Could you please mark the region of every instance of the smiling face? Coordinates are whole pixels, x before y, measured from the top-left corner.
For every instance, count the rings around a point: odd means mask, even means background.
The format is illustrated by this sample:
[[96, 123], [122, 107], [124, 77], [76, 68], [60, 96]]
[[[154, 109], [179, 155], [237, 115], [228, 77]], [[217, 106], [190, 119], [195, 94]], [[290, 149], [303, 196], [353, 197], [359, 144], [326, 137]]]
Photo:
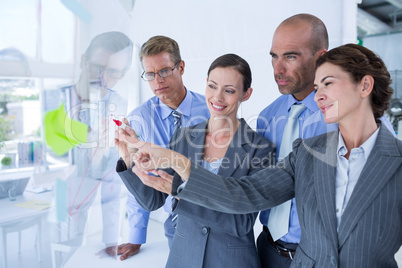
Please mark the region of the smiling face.
[[354, 122], [361, 119], [361, 111], [364, 110], [363, 100], [360, 89], [363, 88], [360, 81], [357, 83], [353, 82], [349, 74], [341, 69], [339, 66], [329, 63], [325, 63], [317, 68], [314, 86], [316, 91], [315, 100], [324, 115], [325, 122], [328, 123]]
[[[177, 108], [183, 100], [186, 94], [182, 79], [182, 75], [184, 72], [184, 61], [180, 61], [180, 62], [177, 66], [173, 71], [172, 75], [164, 78], [161, 78], [158, 73], [155, 75], [155, 79], [148, 82], [154, 94], [165, 104], [173, 109]], [[145, 73], [150, 72], [157, 73], [162, 70], [167, 69], [173, 69], [176, 63], [172, 61], [169, 52], [163, 52], [156, 55], [148, 56], [144, 56], [142, 61], [142, 65]]]
[[245, 93], [243, 87], [243, 77], [236, 69], [229, 67], [224, 68], [218, 67], [212, 70], [211, 70], [207, 79], [207, 85], [205, 95], [207, 105], [212, 117], [222, 117], [226, 116], [232, 119], [236, 119], [238, 109], [241, 103], [246, 100], [251, 96], [252, 90], [250, 87]]
[[280, 93], [285, 95], [292, 94], [297, 100], [302, 100], [311, 93], [313, 89], [314, 73], [314, 63], [316, 59], [321, 51], [316, 52], [313, 56], [311, 45], [311, 26], [303, 21], [298, 24], [284, 25], [279, 26], [275, 32], [273, 37], [272, 46], [270, 52], [272, 59], [272, 64], [274, 71], [275, 80], [278, 85]]

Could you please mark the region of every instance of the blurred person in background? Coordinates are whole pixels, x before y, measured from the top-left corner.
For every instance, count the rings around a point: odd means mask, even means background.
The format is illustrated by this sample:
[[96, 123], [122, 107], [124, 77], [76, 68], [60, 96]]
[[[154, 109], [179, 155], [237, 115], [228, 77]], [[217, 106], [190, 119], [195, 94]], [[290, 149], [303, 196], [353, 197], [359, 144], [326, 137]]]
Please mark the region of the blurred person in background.
[[119, 177], [115, 171], [115, 165], [118, 158], [118, 153], [110, 137], [110, 133], [114, 133], [116, 126], [112, 119], [123, 118], [127, 113], [127, 98], [114, 90], [115, 86], [124, 76], [130, 67], [132, 62], [133, 42], [123, 33], [114, 31], [102, 33], [94, 37], [86, 51], [81, 57], [80, 65], [81, 71], [79, 79], [74, 85], [63, 88], [66, 94], [66, 110], [69, 117], [87, 126], [86, 142], [81, 143], [72, 149], [72, 163], [75, 168], [67, 180], [67, 206], [68, 220], [61, 232], [61, 240], [74, 240], [78, 247], [84, 239], [84, 233], [88, 218], [88, 210], [93, 203], [99, 188], [102, 213], [102, 240], [106, 247], [106, 253], [116, 257], [118, 239], [121, 190], [121, 183]]

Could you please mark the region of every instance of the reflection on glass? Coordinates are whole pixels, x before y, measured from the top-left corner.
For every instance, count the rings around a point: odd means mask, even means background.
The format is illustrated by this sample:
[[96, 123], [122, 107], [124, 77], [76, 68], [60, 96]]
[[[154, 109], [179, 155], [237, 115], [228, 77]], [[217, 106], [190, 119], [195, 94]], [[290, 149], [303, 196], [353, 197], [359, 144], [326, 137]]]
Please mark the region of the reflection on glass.
[[[44, 117], [46, 122], [48, 118], [50, 123], [44, 123], [46, 136], [56, 133], [53, 140], [47, 139], [47, 144], [52, 148], [63, 151], [59, 144], [69, 140], [75, 139], [77, 143], [70, 151], [71, 143], [66, 145], [66, 150], [71, 154], [72, 160], [71, 173], [64, 181], [59, 183], [68, 191], [56, 190], [56, 199], [65, 199], [65, 205], [55, 207], [59, 213], [61, 209], [66, 212], [66, 218], [56, 218], [57, 222], [62, 224], [54, 240], [58, 243], [70, 243], [76, 247], [80, 246], [85, 239], [85, 232], [88, 220], [88, 211], [94, 203], [98, 190], [100, 190], [102, 217], [100, 223], [102, 227], [102, 241], [106, 248], [117, 244], [119, 227], [118, 222], [120, 210], [121, 188], [121, 181], [114, 169], [119, 156], [114, 144], [114, 132], [116, 127], [112, 119], [121, 119], [126, 115], [127, 99], [120, 95], [114, 88], [124, 76], [131, 64], [133, 45], [130, 39], [121, 32], [106, 32], [93, 37], [89, 46], [80, 58], [80, 73], [78, 79], [74, 84], [62, 87], [62, 91], [65, 95], [64, 107], [60, 107], [50, 112], [57, 118], [62, 115], [69, 117], [63, 121], [49, 119], [48, 114]], [[116, 250], [105, 250], [115, 254]]]
[[[33, 222], [30, 216], [35, 214], [42, 224], [42, 235], [33, 227], [21, 239], [22, 253], [20, 258], [25, 261], [32, 258], [29, 254], [36, 239], [42, 238], [42, 263], [31, 263], [35, 267], [51, 267], [51, 257], [45, 249], [49, 250], [52, 243], [73, 242], [74, 245], [80, 245], [89, 238], [85, 234], [102, 234], [101, 242], [97, 235], [97, 243], [104, 242], [106, 256], [115, 254], [114, 247], [117, 241], [121, 190], [120, 180], [114, 172], [114, 165], [118, 155], [113, 144], [115, 125], [110, 126], [109, 122], [110, 118], [120, 119], [126, 115], [128, 75], [132, 56], [132, 43], [124, 34], [116, 33], [112, 36], [108, 34], [100, 38], [90, 38], [98, 33], [96, 25], [81, 25], [78, 18], [59, 1], [49, 0], [2, 0], [0, 11], [0, 41], [0, 181], [8, 177], [19, 178], [26, 175], [30, 179], [23, 196], [17, 191], [16, 202], [11, 203], [8, 194], [13, 198], [13, 191], [4, 190], [4, 197], [0, 199], [2, 210], [6, 201], [11, 214], [5, 213], [0, 219], [0, 227], [6, 226], [13, 217], [12, 227], [23, 221]], [[88, 127], [85, 133], [86, 141], [62, 154], [57, 154], [46, 142], [44, 123], [45, 114], [61, 107], [70, 118]], [[42, 199], [51, 204], [52, 209], [17, 211], [15, 205], [23, 198], [29, 201]], [[12, 236], [16, 234], [9, 235], [6, 247], [8, 251], [8, 268], [17, 265], [11, 258], [17, 246]], [[71, 256], [74, 246], [70, 252], [56, 252], [56, 266], [60, 266]], [[89, 208], [101, 209], [101, 215], [88, 216]], [[59, 220], [60, 207], [64, 210], [66, 220]], [[58, 181], [63, 186], [55, 189]], [[89, 225], [90, 219], [95, 223]], [[0, 261], [5, 261], [2, 255]]]

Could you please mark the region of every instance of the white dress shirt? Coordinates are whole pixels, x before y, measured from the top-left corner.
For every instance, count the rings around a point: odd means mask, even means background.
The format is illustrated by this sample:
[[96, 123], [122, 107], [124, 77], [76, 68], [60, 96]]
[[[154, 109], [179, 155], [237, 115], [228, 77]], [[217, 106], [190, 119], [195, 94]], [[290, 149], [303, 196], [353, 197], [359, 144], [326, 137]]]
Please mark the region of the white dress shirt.
[[377, 129], [360, 147], [352, 149], [348, 159], [344, 157], [348, 152], [340, 131], [339, 133], [337, 154], [338, 164], [336, 170], [336, 209], [337, 225], [339, 230], [341, 218], [359, 178], [362, 171], [373, 148], [378, 135], [379, 129]]

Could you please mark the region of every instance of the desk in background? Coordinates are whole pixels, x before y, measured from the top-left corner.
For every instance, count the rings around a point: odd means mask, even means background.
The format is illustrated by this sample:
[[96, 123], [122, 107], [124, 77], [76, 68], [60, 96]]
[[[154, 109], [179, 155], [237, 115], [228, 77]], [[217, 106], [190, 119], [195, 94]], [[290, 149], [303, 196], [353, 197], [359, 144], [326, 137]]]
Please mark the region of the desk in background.
[[74, 268], [87, 267], [89, 266], [99, 268], [105, 268], [116, 267], [114, 268], [124, 267], [131, 268], [135, 267], [158, 268], [165, 267], [169, 251], [168, 246], [167, 239], [163, 237], [161, 241], [148, 242], [142, 246], [138, 254], [121, 262], [118, 255], [116, 259], [108, 256], [101, 258], [94, 255], [105, 247], [102, 245], [92, 245], [82, 246], [77, 249], [73, 255], [64, 266], [64, 268]]
[[47, 192], [40, 194], [26, 192], [22, 195], [18, 195], [15, 201], [11, 201], [7, 198], [0, 199], [0, 249], [3, 256], [2, 259], [3, 267], [7, 267], [7, 237], [8, 233], [17, 232], [19, 233], [19, 252], [21, 247], [21, 232], [22, 230], [36, 226], [37, 228], [36, 244], [38, 261], [40, 262], [41, 260], [42, 223], [44, 218], [49, 212], [49, 208], [41, 210], [37, 210], [28, 208], [15, 206], [17, 204], [28, 202], [31, 200], [37, 200], [40, 202], [50, 202], [52, 198], [52, 192]]
[[36, 200], [40, 200], [46, 202], [52, 202], [52, 192], [50, 191], [39, 194], [32, 193], [25, 191], [23, 195], [18, 195], [15, 201], [11, 201], [7, 198], [0, 199], [0, 226], [16, 222], [27, 219], [31, 217], [42, 216], [46, 216], [50, 209], [37, 210], [15, 206], [13, 205], [17, 204], [35, 199]]

